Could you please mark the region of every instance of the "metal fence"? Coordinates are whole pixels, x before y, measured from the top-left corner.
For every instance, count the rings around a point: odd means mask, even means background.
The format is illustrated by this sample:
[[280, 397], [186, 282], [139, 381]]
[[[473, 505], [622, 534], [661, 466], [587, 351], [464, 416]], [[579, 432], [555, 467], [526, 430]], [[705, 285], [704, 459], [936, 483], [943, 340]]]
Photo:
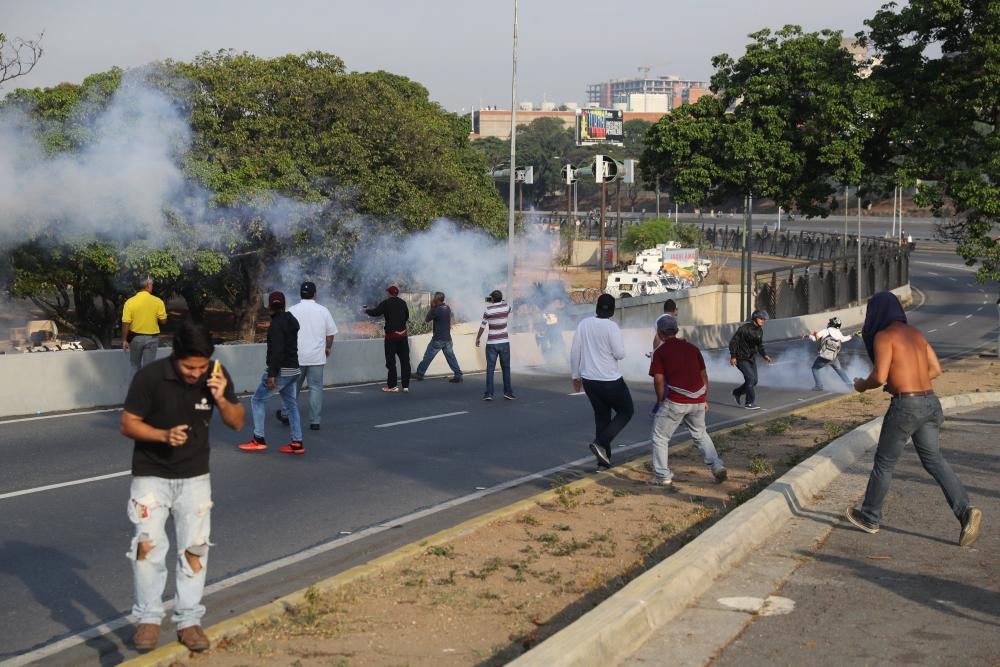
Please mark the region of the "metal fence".
[[893, 289], [909, 282], [909, 248], [875, 239], [862, 238], [860, 270], [855, 240], [853, 254], [801, 264], [786, 268], [756, 271], [753, 276], [754, 302], [756, 308], [766, 310], [772, 318], [792, 317], [842, 307], [864, 300], [879, 291]]

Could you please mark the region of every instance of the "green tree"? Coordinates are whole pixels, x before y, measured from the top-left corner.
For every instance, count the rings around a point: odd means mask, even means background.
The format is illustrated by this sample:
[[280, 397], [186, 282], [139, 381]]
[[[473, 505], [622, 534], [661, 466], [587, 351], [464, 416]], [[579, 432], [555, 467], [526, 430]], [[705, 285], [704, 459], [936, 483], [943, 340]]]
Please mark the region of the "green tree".
[[622, 248], [630, 252], [638, 252], [644, 249], [654, 248], [656, 245], [670, 241], [676, 241], [685, 247], [699, 247], [699, 233], [697, 227], [691, 224], [676, 224], [668, 218], [655, 218], [636, 225], [629, 226], [622, 241]]
[[872, 132], [870, 118], [879, 106], [873, 84], [860, 76], [861, 67], [842, 46], [840, 33], [827, 30], [806, 34], [797, 26], [787, 26], [775, 32], [765, 29], [753, 34], [744, 56], [737, 60], [725, 54], [713, 57], [712, 89], [718, 98], [703, 98], [693, 105], [685, 105], [658, 122], [648, 137], [642, 166], [647, 181], [659, 174], [670, 184], [676, 202], [695, 203], [751, 193], [756, 197], [767, 197], [788, 208], [795, 207], [808, 216], [827, 215], [836, 203], [832, 180], [856, 183], [861, 179], [864, 148]]
[[958, 242], [958, 252], [969, 265], [979, 262], [978, 280], [1000, 279], [1000, 249], [994, 228], [1000, 217], [1000, 88], [1000, 4], [984, 0], [913, 0], [902, 6], [886, 5], [868, 21], [863, 43], [873, 48], [876, 61], [871, 77], [885, 106], [873, 123], [877, 131], [867, 154], [869, 167], [889, 183], [919, 184], [917, 202], [932, 207], [936, 216], [952, 215], [939, 227], [941, 234]]

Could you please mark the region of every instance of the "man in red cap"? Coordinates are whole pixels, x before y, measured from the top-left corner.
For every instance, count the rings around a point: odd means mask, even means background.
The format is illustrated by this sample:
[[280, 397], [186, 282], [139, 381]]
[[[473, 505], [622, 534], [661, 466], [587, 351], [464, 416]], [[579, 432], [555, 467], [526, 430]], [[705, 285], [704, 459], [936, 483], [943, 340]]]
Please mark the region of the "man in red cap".
[[391, 393], [396, 393], [400, 391], [397, 381], [396, 359], [398, 356], [400, 369], [402, 392], [408, 393], [411, 373], [409, 354], [407, 324], [410, 316], [406, 302], [399, 297], [399, 287], [393, 283], [386, 290], [390, 296], [374, 307], [364, 306], [363, 311], [371, 317], [384, 317], [385, 323], [384, 348], [387, 371], [387, 385], [381, 390]]
[[253, 436], [250, 441], [238, 445], [239, 449], [250, 452], [267, 450], [265, 434], [266, 400], [276, 393], [280, 393], [290, 426], [291, 442], [279, 448], [279, 453], [304, 454], [301, 422], [297, 399], [297, 382], [300, 372], [297, 342], [299, 324], [295, 317], [285, 310], [286, 299], [282, 292], [276, 291], [269, 294], [268, 303], [271, 314], [271, 323], [267, 333], [266, 371], [251, 401], [252, 414], [254, 423]]

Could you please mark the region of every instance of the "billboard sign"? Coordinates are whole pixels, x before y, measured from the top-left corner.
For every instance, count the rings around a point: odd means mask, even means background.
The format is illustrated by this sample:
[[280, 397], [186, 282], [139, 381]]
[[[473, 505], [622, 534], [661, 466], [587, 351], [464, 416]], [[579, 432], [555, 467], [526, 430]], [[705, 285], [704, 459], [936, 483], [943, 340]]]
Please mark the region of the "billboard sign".
[[578, 109], [576, 115], [576, 145], [602, 144], [624, 145], [623, 128], [623, 111], [615, 109]]

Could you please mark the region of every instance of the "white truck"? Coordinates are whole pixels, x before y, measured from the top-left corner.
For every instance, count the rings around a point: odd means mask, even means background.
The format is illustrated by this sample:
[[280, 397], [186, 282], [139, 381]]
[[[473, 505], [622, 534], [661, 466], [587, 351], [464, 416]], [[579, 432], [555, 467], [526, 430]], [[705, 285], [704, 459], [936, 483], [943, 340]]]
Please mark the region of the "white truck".
[[681, 248], [677, 242], [669, 242], [640, 252], [633, 263], [626, 267], [625, 271], [610, 273], [605, 288], [606, 292], [618, 298], [625, 298], [650, 294], [660, 294], [692, 287], [701, 282], [710, 270], [711, 260], [699, 259], [697, 248]]

